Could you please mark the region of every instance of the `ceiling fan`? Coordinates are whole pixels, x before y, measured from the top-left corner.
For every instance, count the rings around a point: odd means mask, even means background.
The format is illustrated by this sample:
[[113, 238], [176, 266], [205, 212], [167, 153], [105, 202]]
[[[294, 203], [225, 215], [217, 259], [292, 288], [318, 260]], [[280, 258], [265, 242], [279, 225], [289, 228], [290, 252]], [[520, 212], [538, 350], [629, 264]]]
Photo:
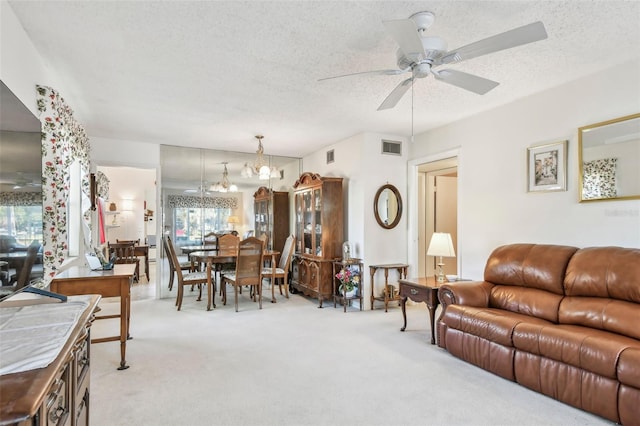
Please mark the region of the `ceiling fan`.
[[377, 109], [382, 110], [393, 108], [411, 86], [415, 79], [424, 78], [431, 74], [438, 80], [478, 94], [483, 95], [496, 87], [499, 83], [488, 79], [449, 68], [437, 69], [441, 66], [459, 62], [495, 52], [546, 39], [547, 33], [542, 22], [536, 22], [480, 40], [462, 47], [448, 51], [446, 41], [438, 36], [425, 36], [425, 32], [435, 20], [435, 15], [427, 10], [411, 15], [408, 19], [383, 21], [385, 28], [398, 44], [397, 57], [397, 69], [379, 70], [354, 73], [320, 79], [319, 81], [350, 76], [367, 74], [388, 75], [397, 75], [410, 72], [412, 76], [399, 83]]

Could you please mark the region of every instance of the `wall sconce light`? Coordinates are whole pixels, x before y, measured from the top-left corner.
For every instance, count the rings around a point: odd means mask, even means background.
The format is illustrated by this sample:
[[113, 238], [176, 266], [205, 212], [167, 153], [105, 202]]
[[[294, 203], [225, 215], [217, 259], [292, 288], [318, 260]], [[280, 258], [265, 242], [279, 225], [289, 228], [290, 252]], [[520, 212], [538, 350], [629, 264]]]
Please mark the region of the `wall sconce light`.
[[122, 202], [121, 207], [123, 211], [133, 211], [133, 200], [127, 199], [123, 199]]

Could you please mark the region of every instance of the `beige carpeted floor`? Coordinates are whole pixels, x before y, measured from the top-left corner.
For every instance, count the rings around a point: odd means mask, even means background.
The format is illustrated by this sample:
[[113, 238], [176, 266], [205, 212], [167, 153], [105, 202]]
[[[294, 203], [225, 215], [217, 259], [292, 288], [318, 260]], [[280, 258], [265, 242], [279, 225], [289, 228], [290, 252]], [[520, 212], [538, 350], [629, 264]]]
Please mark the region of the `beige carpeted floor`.
[[[360, 312], [352, 308], [346, 313], [330, 304], [318, 310], [317, 301], [296, 295], [287, 300], [280, 296], [276, 305], [264, 300], [262, 311], [244, 293], [240, 302], [240, 312], [234, 312], [232, 296], [226, 307], [219, 300], [216, 310], [205, 312], [205, 301], [196, 302], [193, 294], [188, 293], [180, 313], [175, 310], [173, 299], [133, 301], [130, 332], [134, 338], [127, 345], [128, 370], [118, 371], [119, 344], [114, 342], [91, 345], [91, 422], [93, 426], [110, 425], [532, 425], [607, 425], [611, 423], [519, 386], [457, 359], [429, 342], [428, 313], [423, 304], [408, 308], [408, 329], [403, 334], [401, 310], [395, 305], [387, 314], [381, 309]], [[94, 337], [112, 334], [117, 330], [117, 319], [95, 322], [92, 332]], [[103, 303], [104, 314], [117, 309], [118, 303]]]

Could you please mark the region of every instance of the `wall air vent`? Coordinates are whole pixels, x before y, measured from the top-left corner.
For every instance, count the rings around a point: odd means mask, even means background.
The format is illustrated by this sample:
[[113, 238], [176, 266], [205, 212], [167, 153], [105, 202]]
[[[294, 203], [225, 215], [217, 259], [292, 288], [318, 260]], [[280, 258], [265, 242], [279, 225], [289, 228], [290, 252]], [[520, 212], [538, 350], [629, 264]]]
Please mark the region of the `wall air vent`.
[[334, 154], [334, 149], [327, 151], [326, 156], [326, 163], [329, 164], [334, 162], [335, 161]]
[[382, 154], [395, 155], [402, 155], [402, 142], [396, 141], [386, 140], [382, 139], [381, 141], [382, 145]]

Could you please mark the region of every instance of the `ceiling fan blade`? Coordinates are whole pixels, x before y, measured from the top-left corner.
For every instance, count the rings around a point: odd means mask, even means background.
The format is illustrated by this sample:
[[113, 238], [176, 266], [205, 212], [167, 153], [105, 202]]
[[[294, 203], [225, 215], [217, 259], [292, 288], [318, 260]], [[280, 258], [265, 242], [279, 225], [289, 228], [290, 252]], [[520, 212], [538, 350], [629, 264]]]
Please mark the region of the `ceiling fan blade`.
[[548, 37], [544, 26], [542, 22], [538, 21], [503, 33], [501, 33], [448, 52], [433, 65], [437, 65], [463, 61], [484, 55], [545, 39]]
[[403, 96], [406, 92], [411, 86], [413, 80], [413, 76], [399, 83], [378, 108], [377, 111], [393, 108]]
[[358, 75], [364, 75], [368, 74], [377, 75], [398, 75], [409, 71], [412, 69], [410, 67], [401, 70], [399, 69], [379, 70], [359, 72], [329, 77], [319, 79], [316, 81], [321, 81], [333, 79], [337, 78], [348, 77]]
[[404, 54], [417, 60], [424, 59], [426, 55], [424, 49], [418, 30], [414, 21], [410, 19], [406, 19], [402, 20], [396, 20], [384, 21], [383, 23], [386, 29], [397, 43]]
[[445, 69], [437, 71], [438, 72], [432, 71], [435, 78], [446, 83], [462, 88], [480, 95], [483, 95], [499, 85], [500, 83], [474, 75], [451, 69]]

